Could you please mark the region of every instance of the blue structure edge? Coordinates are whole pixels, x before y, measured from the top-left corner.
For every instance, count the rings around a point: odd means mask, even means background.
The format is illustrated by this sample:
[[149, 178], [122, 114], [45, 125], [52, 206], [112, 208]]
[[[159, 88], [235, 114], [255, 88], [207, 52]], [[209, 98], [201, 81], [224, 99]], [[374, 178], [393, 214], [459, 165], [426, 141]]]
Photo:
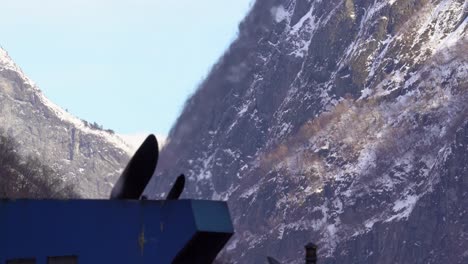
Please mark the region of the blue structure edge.
[[233, 228], [226, 202], [198, 200], [50, 200], [0, 200], [0, 264], [13, 259], [34, 258], [37, 264], [47, 264], [47, 257], [64, 256], [76, 256], [79, 264], [110, 263], [156, 263], [160, 264], [173, 263], [177, 264], [188, 263], [211, 263], [233, 234]]

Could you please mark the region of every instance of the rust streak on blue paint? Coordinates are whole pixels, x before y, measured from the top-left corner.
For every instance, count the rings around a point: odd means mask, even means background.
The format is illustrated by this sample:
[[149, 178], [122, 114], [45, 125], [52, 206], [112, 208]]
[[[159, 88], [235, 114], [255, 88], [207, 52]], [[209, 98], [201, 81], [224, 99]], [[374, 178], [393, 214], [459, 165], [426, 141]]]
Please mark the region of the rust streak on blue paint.
[[145, 227], [143, 224], [138, 240], [138, 241], [140, 248], [142, 257], [144, 253], [144, 248], [147, 241], [146, 242], [145, 235]]

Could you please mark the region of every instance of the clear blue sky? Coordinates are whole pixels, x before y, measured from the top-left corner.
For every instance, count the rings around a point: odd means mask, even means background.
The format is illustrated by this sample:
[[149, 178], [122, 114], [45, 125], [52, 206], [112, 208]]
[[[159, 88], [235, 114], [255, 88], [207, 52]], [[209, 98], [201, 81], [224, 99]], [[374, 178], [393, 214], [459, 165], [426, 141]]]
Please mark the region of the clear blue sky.
[[96, 122], [119, 133], [128, 134], [147, 132], [165, 135], [174, 123], [186, 100], [208, 73], [211, 67], [236, 37], [238, 25], [250, 8], [251, 0], [63, 0], [2, 0], [0, 22], [0, 43], [29, 77], [38, 84], [48, 98], [73, 114], [90, 122]]

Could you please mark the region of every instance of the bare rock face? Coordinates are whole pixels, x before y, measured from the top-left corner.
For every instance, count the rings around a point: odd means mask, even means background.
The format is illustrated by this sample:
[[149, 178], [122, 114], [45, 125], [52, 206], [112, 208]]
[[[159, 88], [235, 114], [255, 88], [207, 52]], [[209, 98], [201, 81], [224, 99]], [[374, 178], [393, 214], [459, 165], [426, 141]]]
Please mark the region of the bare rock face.
[[265, 256], [271, 255], [285, 263], [303, 263], [303, 245], [310, 241], [318, 243], [320, 263], [468, 263], [468, 162], [468, 52], [466, 3], [461, 0], [258, 0], [239, 28], [239, 36], [186, 105], [174, 128], [162, 153], [159, 167], [147, 192], [154, 195], [168, 190], [172, 182], [180, 172], [188, 176], [186, 197], [228, 200], [237, 233], [224, 253], [238, 263], [265, 263]]
[[129, 148], [121, 139], [109, 132], [93, 128], [85, 122], [72, 116], [48, 100], [34, 83], [24, 75], [20, 68], [12, 61], [5, 50], [0, 49], [0, 128], [18, 141], [21, 153], [38, 156], [42, 160], [63, 175], [63, 180], [77, 186], [79, 194], [87, 198], [99, 198], [108, 197], [112, 186], [129, 158]]

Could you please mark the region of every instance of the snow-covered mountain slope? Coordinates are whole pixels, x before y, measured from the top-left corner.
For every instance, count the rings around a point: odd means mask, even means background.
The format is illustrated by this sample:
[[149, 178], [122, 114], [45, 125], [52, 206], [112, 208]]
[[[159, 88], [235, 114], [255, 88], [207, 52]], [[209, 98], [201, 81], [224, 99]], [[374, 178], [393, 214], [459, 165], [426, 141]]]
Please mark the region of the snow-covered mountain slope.
[[110, 190], [129, 158], [130, 147], [120, 138], [106, 131], [93, 128], [85, 122], [73, 116], [56, 105], [46, 98], [39, 89], [21, 70], [8, 55], [6, 51], [0, 48], [0, 129], [12, 136], [19, 142], [20, 152], [36, 155], [63, 175], [63, 179], [77, 186], [77, 190], [83, 197], [94, 198], [108, 197]]
[[186, 105], [168, 139], [156, 174], [147, 191], [154, 194], [167, 191], [174, 177], [185, 172], [188, 177], [186, 197], [228, 199], [237, 233], [224, 253], [238, 263], [265, 263], [265, 255], [271, 255], [286, 263], [303, 263], [302, 247], [309, 241], [318, 243], [321, 263], [468, 263], [468, 50], [467, 25], [468, 3], [462, 0], [258, 0], [240, 27], [239, 36]]

